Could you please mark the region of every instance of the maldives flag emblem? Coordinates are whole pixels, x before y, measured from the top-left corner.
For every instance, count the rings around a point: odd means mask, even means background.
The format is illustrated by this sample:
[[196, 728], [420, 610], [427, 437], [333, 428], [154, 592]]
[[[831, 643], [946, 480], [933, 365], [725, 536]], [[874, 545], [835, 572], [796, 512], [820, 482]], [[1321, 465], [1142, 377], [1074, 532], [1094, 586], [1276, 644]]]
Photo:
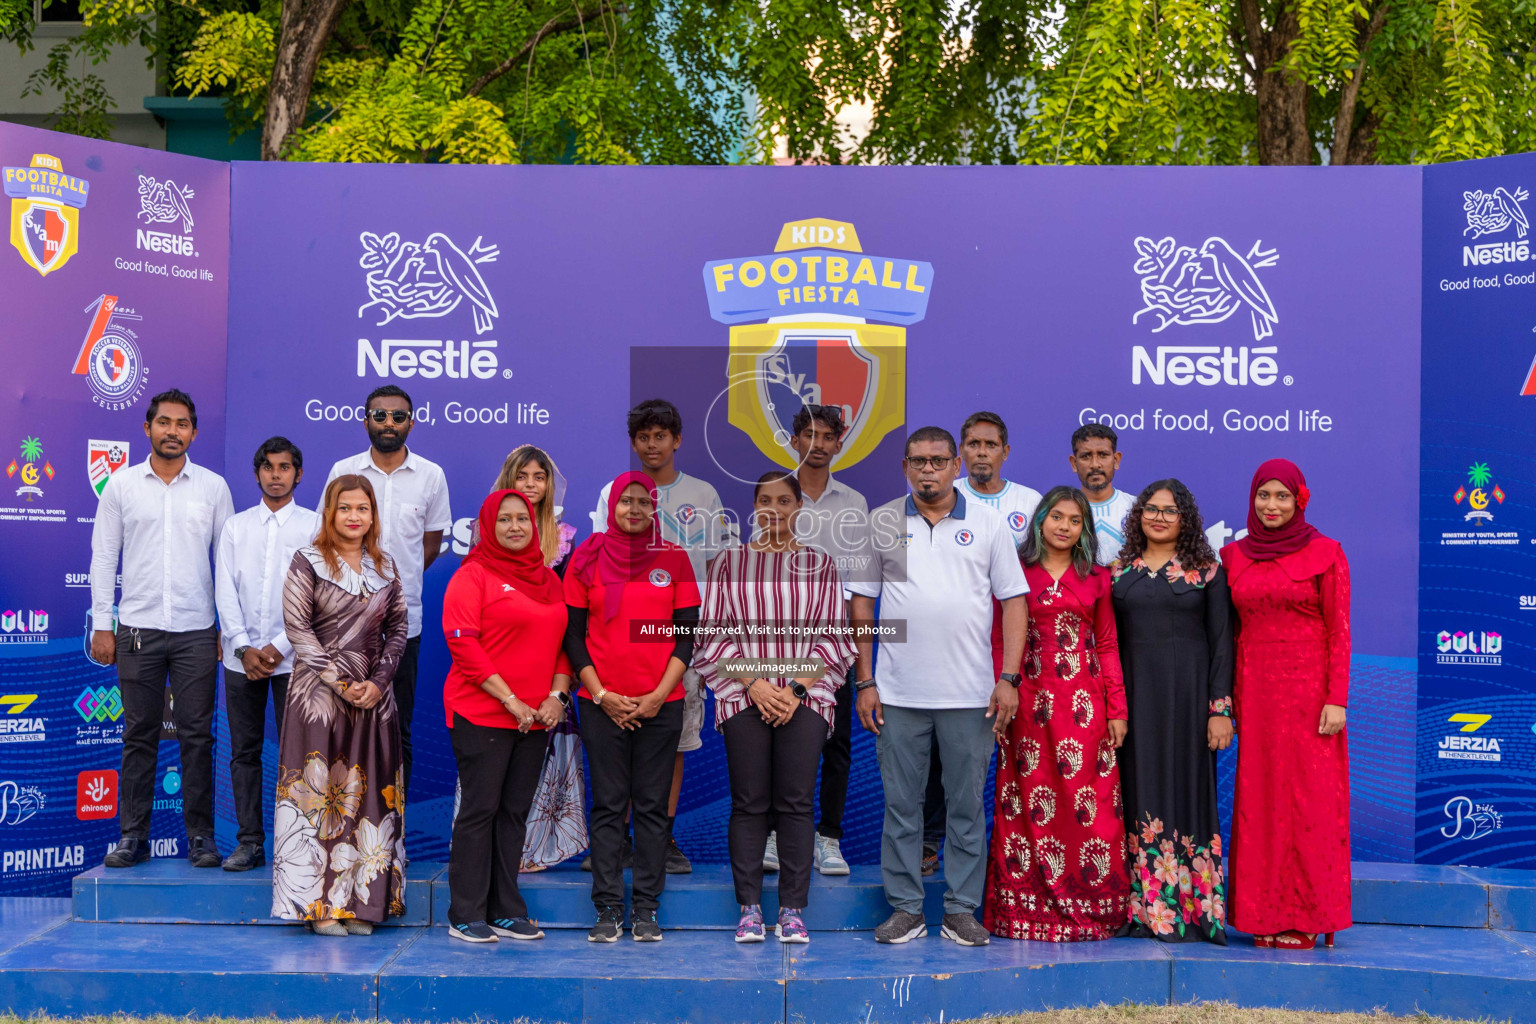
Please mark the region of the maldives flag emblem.
[[109, 477], [128, 464], [130, 447], [129, 442], [101, 440], [89, 440], [88, 445], [88, 476], [98, 499], [103, 492]]

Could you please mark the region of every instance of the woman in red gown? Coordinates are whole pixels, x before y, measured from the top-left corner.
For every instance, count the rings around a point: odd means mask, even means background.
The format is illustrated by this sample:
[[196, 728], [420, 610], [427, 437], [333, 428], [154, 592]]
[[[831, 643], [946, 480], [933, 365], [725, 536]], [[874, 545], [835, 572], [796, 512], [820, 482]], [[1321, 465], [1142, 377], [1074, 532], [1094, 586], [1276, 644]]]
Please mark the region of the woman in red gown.
[[1348, 565], [1341, 546], [1305, 521], [1309, 495], [1302, 472], [1290, 461], [1278, 459], [1261, 464], [1251, 483], [1247, 537], [1222, 549], [1237, 619], [1234, 699], [1240, 737], [1231, 838], [1229, 922], [1234, 928], [1253, 933], [1256, 946], [1292, 949], [1312, 949], [1320, 933], [1331, 947], [1334, 933], [1351, 924], [1348, 763], [1345, 724], [1350, 654]]
[[1112, 936], [1126, 921], [1130, 890], [1116, 750], [1125, 740], [1127, 711], [1120, 669], [1108, 570], [1097, 565], [1091, 506], [1080, 490], [1057, 486], [1041, 500], [1021, 550], [1029, 591], [1029, 622], [1019, 709], [998, 749], [994, 827], [989, 854], [983, 924], [999, 937], [1053, 941], [1097, 940]]

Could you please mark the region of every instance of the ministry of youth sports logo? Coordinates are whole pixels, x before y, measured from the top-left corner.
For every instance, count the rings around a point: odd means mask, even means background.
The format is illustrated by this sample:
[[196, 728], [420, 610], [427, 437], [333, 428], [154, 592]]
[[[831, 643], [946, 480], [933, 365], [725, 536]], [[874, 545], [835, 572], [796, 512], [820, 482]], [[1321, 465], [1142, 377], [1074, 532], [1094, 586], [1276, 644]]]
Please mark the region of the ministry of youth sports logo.
[[1242, 255], [1221, 237], [1208, 237], [1198, 250], [1168, 237], [1156, 241], [1142, 236], [1134, 240], [1137, 257], [1132, 269], [1139, 275], [1143, 307], [1133, 315], [1133, 324], [1149, 313], [1158, 319], [1152, 333], [1159, 333], [1170, 325], [1219, 324], [1246, 307], [1256, 342], [1272, 335], [1279, 316], [1257, 271], [1273, 266], [1279, 259], [1277, 249], [1263, 250], [1258, 240]]
[[1490, 194], [1480, 190], [1463, 191], [1463, 199], [1467, 225], [1462, 234], [1473, 239], [1501, 233], [1513, 226], [1519, 239], [1525, 238], [1529, 229], [1529, 221], [1522, 204], [1530, 196], [1526, 189], [1518, 187], [1512, 192], [1502, 187], [1496, 187]]
[[498, 260], [499, 247], [484, 245], [479, 236], [466, 252], [440, 231], [430, 234], [423, 242], [403, 241], [395, 231], [382, 236], [365, 231], [359, 235], [364, 250], [358, 264], [365, 269], [369, 301], [358, 309], [359, 318], [372, 309], [381, 315], [376, 326], [384, 326], [395, 319], [440, 318], [456, 310], [466, 298], [471, 303], [477, 335], [487, 333], [500, 312], [477, 266]]

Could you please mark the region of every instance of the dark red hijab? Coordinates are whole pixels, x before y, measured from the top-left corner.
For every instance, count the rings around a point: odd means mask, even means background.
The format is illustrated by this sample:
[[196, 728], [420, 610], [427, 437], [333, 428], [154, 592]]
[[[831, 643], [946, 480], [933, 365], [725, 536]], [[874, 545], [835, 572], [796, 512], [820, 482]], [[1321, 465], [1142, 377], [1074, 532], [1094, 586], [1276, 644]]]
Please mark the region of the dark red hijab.
[[[533, 504], [527, 497], [517, 490], [505, 489], [492, 492], [483, 502], [478, 517], [479, 541], [463, 559], [461, 565], [477, 563], [499, 579], [511, 584], [539, 603], [550, 604], [563, 601], [561, 582], [558, 576], [544, 564]], [[529, 510], [531, 539], [520, 551], [509, 550], [497, 540], [495, 529], [500, 506], [509, 495], [521, 500]]]
[[567, 570], [576, 574], [578, 579], [589, 587], [600, 583], [605, 587], [603, 621], [611, 620], [618, 612], [623, 593], [623, 584], [645, 578], [666, 544], [662, 539], [657, 520], [653, 514], [649, 530], [632, 535], [620, 529], [617, 519], [617, 506], [623, 492], [632, 484], [641, 484], [653, 501], [658, 500], [654, 482], [643, 472], [632, 471], [618, 475], [609, 487], [606, 531], [592, 535], [575, 550]]
[[[1303, 473], [1295, 464], [1286, 459], [1272, 459], [1262, 464], [1255, 473], [1251, 482], [1247, 518], [1248, 535], [1235, 545], [1251, 560], [1271, 560], [1300, 551], [1322, 534], [1306, 521], [1305, 512], [1310, 496]], [[1284, 526], [1274, 529], [1264, 526], [1254, 507], [1257, 490], [1270, 480], [1276, 480], [1296, 497], [1296, 512]]]

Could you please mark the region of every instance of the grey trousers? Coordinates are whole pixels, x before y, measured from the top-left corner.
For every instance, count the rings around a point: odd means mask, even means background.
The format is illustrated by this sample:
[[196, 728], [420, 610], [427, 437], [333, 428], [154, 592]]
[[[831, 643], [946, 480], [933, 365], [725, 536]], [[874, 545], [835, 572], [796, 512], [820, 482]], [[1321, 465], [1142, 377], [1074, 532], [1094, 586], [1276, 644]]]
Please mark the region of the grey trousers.
[[894, 909], [917, 914], [923, 913], [924, 891], [921, 872], [924, 797], [928, 780], [931, 744], [935, 738], [940, 749], [947, 821], [944, 866], [946, 885], [944, 913], [971, 913], [983, 903], [987, 849], [983, 791], [995, 741], [985, 708], [932, 710], [885, 706], [884, 724], [877, 739], [877, 753], [886, 803], [881, 848], [881, 872], [887, 899]]

